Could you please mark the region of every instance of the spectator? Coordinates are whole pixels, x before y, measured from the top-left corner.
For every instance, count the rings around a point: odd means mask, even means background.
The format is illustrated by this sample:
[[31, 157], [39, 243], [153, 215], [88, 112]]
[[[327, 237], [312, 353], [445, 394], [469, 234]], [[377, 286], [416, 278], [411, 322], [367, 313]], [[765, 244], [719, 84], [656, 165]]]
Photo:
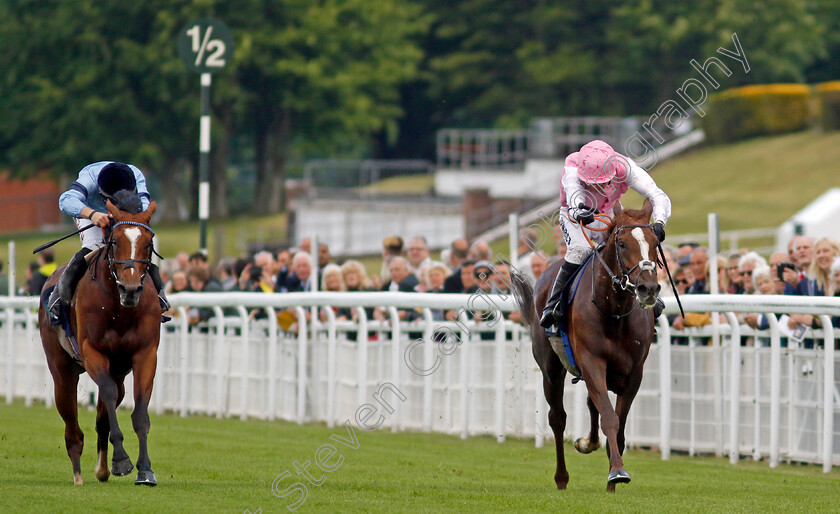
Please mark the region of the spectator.
[[690, 264], [690, 257], [693, 251], [700, 246], [698, 243], [692, 242], [687, 242], [678, 246], [677, 252], [678, 264], [682, 266]]
[[[171, 293], [187, 292], [192, 291], [186, 271], [179, 269], [172, 273], [172, 276], [169, 282], [165, 284], [164, 289], [168, 297]], [[177, 309], [172, 308], [163, 313], [165, 316], [174, 317], [180, 316]]]
[[657, 273], [657, 277], [660, 288], [660, 296], [674, 296], [673, 289], [668, 274], [670, 271], [672, 280], [674, 274], [678, 267], [677, 260], [677, 249], [671, 245], [663, 244], [662, 247], [663, 252], [667, 266], [667, 271], [665, 265], [659, 267]]
[[757, 267], [762, 266], [768, 266], [766, 260], [755, 252], [748, 252], [739, 260], [739, 269], [743, 280], [744, 294], [755, 294], [755, 286], [752, 277], [753, 270]]
[[507, 295], [511, 293], [511, 277], [510, 268], [507, 263], [502, 262], [495, 265], [493, 271], [491, 278], [495, 286], [497, 292], [501, 294]]
[[52, 249], [48, 249], [40, 252], [36, 258], [38, 266], [33, 272], [28, 287], [31, 295], [40, 295], [44, 285], [49, 277], [58, 268], [54, 261], [54, 254]]
[[390, 282], [390, 264], [393, 259], [402, 255], [403, 249], [403, 240], [401, 237], [392, 235], [386, 237], [383, 241], [382, 263], [380, 275], [374, 275], [372, 278], [373, 287], [376, 289], [382, 289], [383, 284]]
[[[757, 294], [764, 295], [768, 295], [777, 294], [776, 282], [779, 280], [773, 274], [772, 268], [768, 266], [758, 266], [753, 269], [752, 277], [753, 287]], [[754, 329], [763, 330], [767, 330], [770, 326], [767, 317], [762, 313], [749, 313], [744, 316], [743, 322]], [[780, 331], [783, 336], [781, 342], [783, 346], [787, 347], [787, 339], [792, 333], [789, 326], [789, 316], [783, 313], [779, 318], [779, 327]], [[762, 337], [757, 340], [758, 345], [766, 347], [770, 345], [770, 338]], [[786, 259], [788, 254], [781, 253]]]
[[453, 240], [450, 246], [450, 257], [449, 262], [443, 262], [450, 270], [454, 270], [460, 266], [463, 261], [467, 259], [469, 251], [469, 245], [467, 241], [461, 237], [457, 239]]
[[[818, 240], [815, 244], [812, 261], [807, 271], [807, 278], [801, 281], [794, 294], [812, 296], [835, 296], [835, 284], [831, 278], [831, 268], [835, 259], [840, 258], [840, 243], [831, 238], [825, 237]], [[789, 327], [793, 330], [799, 323], [816, 329], [823, 327], [818, 317], [806, 314], [794, 314], [790, 316]], [[810, 347], [807, 342], [805, 347]]]
[[540, 240], [538, 232], [532, 228], [528, 227], [520, 230], [517, 252], [518, 258], [518, 271], [533, 280], [535, 279], [532, 271], [532, 267], [531, 263], [533, 258], [536, 253], [542, 254], [541, 245], [542, 241]]
[[694, 274], [695, 280], [688, 292], [690, 294], [700, 294], [709, 292], [709, 285], [707, 282], [706, 274], [708, 258], [707, 251], [705, 247], [698, 246], [692, 250], [689, 256], [689, 262]]
[[180, 252], [176, 255], [175, 259], [178, 265], [178, 268], [186, 272], [189, 267], [190, 255], [185, 252]]
[[372, 284], [363, 265], [359, 261], [353, 260], [347, 260], [341, 267], [342, 275], [347, 291], [372, 291]]
[[544, 256], [537, 254], [539, 255], [535, 255], [531, 262], [531, 268], [534, 278], [535, 282], [540, 278], [547, 268], [547, 260]]
[[281, 288], [280, 292], [284, 293], [289, 292], [311, 291], [311, 266], [310, 261], [311, 257], [306, 251], [298, 251], [292, 259], [292, 270], [287, 278], [286, 282]]
[[694, 281], [693, 271], [689, 265], [685, 265], [677, 268], [673, 276], [677, 292], [681, 295], [688, 294], [688, 289], [690, 288]]
[[448, 293], [460, 293], [463, 289], [463, 284], [461, 280], [461, 267], [466, 260], [469, 252], [469, 246], [466, 239], [454, 239], [450, 246], [450, 268], [452, 272], [447, 278], [444, 287], [444, 291]]
[[442, 262], [432, 262], [425, 270], [427, 277], [428, 288], [426, 292], [441, 293], [445, 292], [444, 288], [444, 284], [447, 278], [451, 273], [450, 269]]
[[291, 257], [291, 253], [287, 250], [278, 250], [276, 254], [274, 271], [275, 279], [275, 291], [282, 287], [290, 271]]
[[[775, 294], [786, 294], [790, 295], [795, 293], [795, 287], [799, 281], [799, 275], [795, 269], [793, 263], [789, 261], [789, 254], [784, 252], [774, 252], [769, 259], [769, 264], [771, 273], [774, 283]], [[783, 273], [780, 277], [779, 272], [780, 266], [782, 266]]]
[[793, 236], [788, 245], [788, 249], [790, 260], [796, 267], [800, 274], [800, 281], [804, 279], [811, 263], [813, 259], [814, 251], [814, 240], [808, 236], [800, 235]]
[[488, 262], [492, 260], [492, 255], [491, 250], [487, 242], [481, 241], [475, 241], [470, 248], [467, 258], [478, 261], [483, 260]]
[[409, 272], [419, 277], [421, 269], [426, 265], [431, 263], [430, 254], [425, 237], [418, 236], [413, 238], [409, 242], [407, 256]]
[[238, 281], [234, 271], [236, 259], [232, 257], [225, 257], [219, 261], [217, 268], [217, 274], [219, 278], [220, 285], [223, 291], [238, 291]]
[[189, 256], [189, 267], [185, 269], [188, 271], [197, 268], [205, 269], [208, 273], [208, 281], [213, 283], [213, 290], [222, 290], [221, 284], [216, 277], [213, 276], [210, 272], [210, 266], [206, 255], [202, 251], [197, 251]]
[[484, 293], [497, 293], [498, 291], [493, 281], [493, 276], [494, 274], [492, 265], [487, 261], [479, 261], [475, 264], [473, 273], [477, 287]]
[[743, 279], [740, 273], [739, 264], [742, 254], [735, 252], [737, 253], [731, 253], [727, 259], [726, 266], [726, 272], [729, 282], [729, 294], [744, 294]]
[[840, 243], [831, 238], [820, 238], [814, 247], [813, 256], [810, 265], [807, 270], [807, 278], [801, 281], [796, 288], [795, 294], [811, 296], [833, 296], [833, 285], [830, 279], [830, 269], [834, 258], [840, 257]]
[[[210, 280], [210, 274], [208, 269], [201, 266], [193, 266], [187, 273], [188, 279], [192, 290], [198, 292], [221, 292], [223, 288], [216, 282]], [[207, 308], [189, 309], [189, 324], [194, 325], [207, 320], [213, 317], [213, 308]]]
[[419, 285], [419, 281], [415, 275], [408, 270], [408, 261], [402, 257], [394, 257], [391, 261], [389, 272], [391, 280], [383, 286], [383, 291], [389, 291], [394, 292], [398, 291], [407, 292], [414, 292], [416, 287]]
[[[718, 283], [718, 292], [721, 294], [728, 294], [730, 289], [729, 279], [726, 267], [727, 263], [727, 259], [720, 255], [715, 258], [717, 263]], [[709, 260], [706, 265], [705, 274], [709, 290], [711, 290], [711, 280], [710, 282], [711, 265], [712, 261]]]
[[[347, 289], [343, 279], [342, 268], [335, 264], [327, 264], [324, 268], [322, 274], [323, 286], [323, 290], [327, 292], [345, 292]], [[325, 309], [331, 308], [336, 316], [336, 320], [345, 321], [352, 318], [352, 310], [347, 307], [324, 307], [321, 312], [320, 317], [322, 323], [326, 323], [328, 318]]]

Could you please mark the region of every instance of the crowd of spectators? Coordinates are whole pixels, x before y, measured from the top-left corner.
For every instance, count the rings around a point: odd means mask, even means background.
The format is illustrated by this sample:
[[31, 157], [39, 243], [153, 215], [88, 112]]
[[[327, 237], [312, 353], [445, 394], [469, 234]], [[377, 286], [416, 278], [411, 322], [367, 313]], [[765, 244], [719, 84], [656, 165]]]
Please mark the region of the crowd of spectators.
[[[383, 239], [380, 271], [371, 275], [360, 261], [351, 259], [335, 263], [327, 244], [319, 244], [317, 250], [317, 270], [312, 270], [311, 243], [307, 238], [296, 248], [257, 252], [249, 258], [224, 257], [212, 268], [204, 253], [182, 253], [161, 262], [160, 268], [167, 295], [185, 291], [215, 292], [234, 291], [273, 293], [304, 292], [312, 290], [315, 275], [321, 291], [393, 291], [429, 293], [510, 294], [511, 270], [504, 257], [495, 258], [487, 242], [456, 239], [434, 259], [424, 236], [414, 236], [405, 241], [401, 236], [393, 235]], [[797, 234], [790, 241], [785, 252], [772, 253], [767, 259], [749, 250], [711, 257], [707, 248], [695, 243], [687, 243], [677, 246], [663, 244], [664, 256], [679, 295], [710, 294], [712, 259], [717, 263], [717, 293], [740, 295], [769, 295], [840, 296], [840, 243], [827, 237], [817, 239]], [[563, 258], [565, 246], [561, 238], [553, 255], [531, 249], [543, 245], [534, 229], [524, 229], [520, 234], [517, 269], [535, 282], [552, 263]], [[28, 266], [25, 284], [17, 290], [19, 294], [38, 294], [47, 278], [56, 268], [52, 251], [38, 253], [37, 261]], [[785, 338], [801, 338], [805, 328], [821, 329], [820, 317], [804, 314], [792, 314], [779, 316], [779, 324]], [[711, 324], [710, 313], [686, 313], [685, 317], [671, 314], [669, 321], [675, 329]], [[768, 329], [769, 320], [760, 312], [739, 315], [739, 321], [757, 329]], [[213, 309], [189, 309], [189, 322], [195, 325], [212, 317]], [[664, 267], [660, 266], [659, 275], [662, 296], [673, 296], [672, 288]], [[281, 327], [288, 328], [296, 321], [295, 310], [280, 314]], [[335, 309], [337, 319], [355, 319], [356, 311], [352, 309]], [[411, 320], [423, 316], [420, 310], [400, 310], [400, 319]], [[0, 294], [6, 294], [8, 286], [0, 261]], [[381, 319], [388, 317], [384, 309], [370, 309], [369, 315]], [[455, 313], [433, 312], [437, 320]], [[521, 321], [519, 313], [511, 313], [510, 319]], [[840, 329], [840, 317], [834, 317], [833, 324]], [[178, 316], [174, 309], [166, 315]], [[726, 317], [721, 316], [720, 323], [727, 323]]]
[[[718, 270], [717, 292], [722, 294], [765, 295], [840, 296], [840, 245], [836, 240], [826, 237], [817, 239], [797, 234], [789, 242], [786, 252], [775, 252], [767, 260], [756, 252], [745, 250], [716, 258]], [[707, 248], [694, 243], [687, 243], [678, 247], [663, 245], [669, 265], [677, 264], [676, 269], [672, 268], [674, 281], [679, 294], [709, 294], [711, 290], [711, 267]], [[791, 338], [803, 343], [805, 347], [813, 347], [814, 341], [805, 337], [808, 328], [815, 329], [823, 328], [818, 316], [803, 314], [784, 314], [779, 316], [779, 328], [783, 336], [783, 345]], [[686, 313], [685, 317], [676, 315], [669, 316], [669, 320], [674, 328], [681, 329], [686, 327], [707, 325], [712, 322], [710, 313]], [[762, 313], [746, 313], [739, 316], [739, 321], [757, 329], [769, 329], [769, 320]], [[664, 275], [660, 277], [663, 295], [668, 294], [667, 279]], [[840, 317], [833, 317], [832, 324], [840, 329]], [[753, 344], [752, 338], [745, 338], [744, 344]], [[726, 317], [721, 316], [720, 323], [727, 323]], [[763, 338], [759, 344], [768, 344]]]

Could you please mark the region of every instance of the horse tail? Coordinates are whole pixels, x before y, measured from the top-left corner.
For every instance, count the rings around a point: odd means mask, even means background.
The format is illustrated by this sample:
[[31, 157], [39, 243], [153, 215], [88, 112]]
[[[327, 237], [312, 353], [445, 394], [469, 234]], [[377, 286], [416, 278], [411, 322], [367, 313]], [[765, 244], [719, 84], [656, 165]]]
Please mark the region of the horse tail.
[[517, 272], [511, 272], [511, 278], [514, 296], [519, 307], [519, 310], [525, 320], [527, 325], [532, 325], [536, 317], [536, 313], [534, 303], [534, 291], [528, 279], [524, 274]]

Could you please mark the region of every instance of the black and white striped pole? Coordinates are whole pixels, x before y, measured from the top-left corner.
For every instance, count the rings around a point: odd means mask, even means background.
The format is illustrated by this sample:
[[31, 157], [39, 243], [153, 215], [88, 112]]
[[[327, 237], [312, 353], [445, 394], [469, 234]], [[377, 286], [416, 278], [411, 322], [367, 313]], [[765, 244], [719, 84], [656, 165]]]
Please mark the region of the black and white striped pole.
[[211, 143], [210, 87], [212, 82], [211, 74], [221, 70], [233, 54], [234, 44], [232, 33], [224, 23], [214, 18], [201, 18], [186, 25], [179, 34], [177, 47], [180, 57], [189, 68], [201, 74], [200, 107], [199, 165], [198, 215], [200, 222], [200, 250], [207, 255], [207, 221], [209, 217], [210, 186], [209, 181], [209, 158]]
[[210, 186], [209, 181], [209, 157], [211, 145], [211, 120], [209, 103], [211, 80], [211, 73], [201, 73], [200, 111], [200, 131], [199, 154], [199, 174], [198, 209], [200, 224], [200, 251], [207, 256], [207, 222], [209, 215]]

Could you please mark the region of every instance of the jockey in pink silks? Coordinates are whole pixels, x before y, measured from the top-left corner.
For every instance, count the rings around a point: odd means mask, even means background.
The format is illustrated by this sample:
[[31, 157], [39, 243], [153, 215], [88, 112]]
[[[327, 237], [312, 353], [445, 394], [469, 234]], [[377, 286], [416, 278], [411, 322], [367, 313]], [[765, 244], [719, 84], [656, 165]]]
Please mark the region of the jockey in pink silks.
[[[600, 140], [594, 140], [566, 158], [562, 176], [560, 198], [562, 206], [559, 223], [567, 246], [565, 261], [557, 277], [549, 299], [543, 311], [540, 324], [548, 329], [562, 319], [565, 308], [560, 301], [565, 284], [589, 255], [592, 249], [583, 232], [582, 225], [599, 224], [594, 215], [601, 212], [611, 212], [615, 204], [628, 189], [632, 189], [652, 202], [653, 229], [661, 242], [665, 237], [664, 227], [671, 213], [671, 203], [669, 198], [656, 184], [649, 174], [631, 159], [618, 153], [608, 144]], [[587, 229], [587, 234], [594, 243], [602, 242], [606, 233]], [[664, 305], [659, 298], [655, 310], [656, 317], [660, 314]]]

